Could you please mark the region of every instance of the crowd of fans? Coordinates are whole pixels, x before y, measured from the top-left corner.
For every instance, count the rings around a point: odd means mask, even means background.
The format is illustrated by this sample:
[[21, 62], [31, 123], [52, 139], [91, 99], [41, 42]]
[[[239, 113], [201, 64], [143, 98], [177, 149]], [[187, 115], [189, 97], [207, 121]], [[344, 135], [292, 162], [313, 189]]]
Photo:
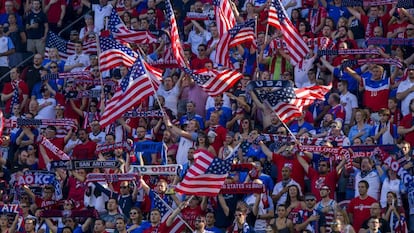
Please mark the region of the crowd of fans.
[[[262, 133], [277, 138], [318, 139], [318, 146], [337, 147], [368, 145], [396, 145], [404, 155], [397, 160], [411, 178], [414, 174], [414, 160], [412, 148], [414, 141], [414, 9], [397, 8], [395, 3], [357, 7], [345, 7], [340, 0], [281, 0], [292, 23], [309, 46], [310, 52], [300, 64], [293, 64], [281, 31], [266, 26], [270, 1], [230, 1], [237, 23], [252, 19], [256, 20], [256, 41], [238, 45], [229, 51], [232, 64], [243, 74], [243, 78], [227, 92], [217, 96], [210, 96], [179, 68], [164, 65], [164, 78], [156, 94], [143, 101], [138, 108], [104, 128], [99, 125], [100, 117], [116, 88], [99, 86], [99, 82], [86, 82], [74, 77], [53, 79], [43, 78], [50, 74], [87, 71], [94, 80], [111, 80], [116, 84], [129, 75], [129, 67], [122, 66], [109, 72], [100, 72], [98, 54], [85, 55], [83, 43], [94, 39], [104, 28], [114, 7], [129, 30], [169, 31], [169, 20], [164, 13], [166, 4], [161, 0], [128, 0], [91, 2], [87, 0], [34, 0], [22, 2], [18, 0], [0, 0], [0, 53], [1, 99], [5, 126], [0, 147], [0, 233], [25, 232], [29, 233], [116, 232], [122, 233], [172, 232], [178, 215], [193, 232], [360, 232], [414, 232], [414, 185], [403, 181], [398, 173], [377, 159], [369, 157], [354, 158], [351, 167], [345, 166], [349, 161], [336, 159], [336, 155], [298, 150], [298, 145], [287, 140], [263, 140]], [[174, 0], [172, 4], [185, 54], [192, 69], [216, 69], [216, 47], [220, 37], [215, 20], [212, 0]], [[240, 183], [253, 182], [265, 186], [262, 193], [220, 193], [215, 197], [186, 196], [176, 193], [174, 189], [197, 158], [199, 149], [203, 149], [222, 159], [226, 158], [240, 144], [235, 163], [252, 165], [251, 171], [230, 171], [225, 183]], [[297, 88], [332, 84], [332, 89], [326, 96], [326, 101], [318, 100], [304, 110], [302, 116], [286, 124], [247, 87], [249, 82], [288, 79]], [[182, 165], [183, 169], [177, 174], [135, 176], [131, 181], [86, 182], [89, 173], [127, 174], [133, 164], [160, 166], [164, 163]], [[40, 140], [45, 139], [74, 160], [118, 161], [120, 166], [111, 168], [69, 169], [51, 168], [51, 162], [62, 159]], [[163, 64], [167, 48], [173, 43], [161, 35], [159, 43], [130, 45], [142, 53], [149, 63]], [[98, 152], [97, 147], [131, 141], [135, 142], [161, 142], [164, 153], [132, 150], [122, 147], [110, 151]], [[60, 57], [58, 48], [49, 48], [45, 57], [45, 47], [49, 31], [61, 34], [74, 44], [74, 54], [64, 59]], [[16, 126], [15, 122], [21, 118], [46, 120], [73, 119], [77, 127], [70, 124]], [[46, 170], [53, 171], [55, 183], [27, 185], [19, 180], [32, 174], [47, 176]], [[377, 59], [378, 63], [343, 65], [361, 59]], [[339, 55], [317, 55], [321, 49], [339, 50]], [[367, 44], [369, 38], [390, 38], [382, 44]], [[364, 48], [376, 51], [374, 55], [362, 55]], [[163, 221], [169, 205], [174, 212]], [[30, 55], [34, 55], [30, 64], [22, 62]], [[391, 40], [399, 38], [404, 42], [396, 45]], [[99, 95], [94, 95], [85, 90], [98, 90]], [[12, 204], [17, 204], [17, 211], [11, 211]], [[187, 18], [187, 12], [199, 13]], [[74, 91], [85, 95], [68, 95]]]

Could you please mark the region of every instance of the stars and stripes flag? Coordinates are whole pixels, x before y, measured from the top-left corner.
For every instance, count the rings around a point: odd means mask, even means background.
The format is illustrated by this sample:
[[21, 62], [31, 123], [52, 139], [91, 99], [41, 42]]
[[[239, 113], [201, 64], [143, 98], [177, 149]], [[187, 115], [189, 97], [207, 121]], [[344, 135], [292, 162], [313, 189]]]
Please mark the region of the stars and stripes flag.
[[107, 71], [114, 68], [118, 67], [122, 65], [129, 67], [133, 65], [138, 56], [133, 50], [127, 47], [108, 37], [103, 37], [99, 36], [99, 44], [101, 51], [99, 55], [100, 69], [101, 72]]
[[[160, 203], [159, 205], [156, 205], [156, 209], [157, 207], [160, 211], [162, 217], [161, 219], [161, 223], [165, 223], [170, 215], [172, 214], [173, 210], [170, 206], [166, 206], [169, 204], [164, 200], [163, 201], [159, 195], [155, 193], [155, 197], [154, 201]], [[176, 217], [173, 222], [169, 230], [169, 233], [178, 233], [182, 232], [185, 228], [186, 226], [184, 222], [180, 217]]]
[[179, 35], [177, 24], [173, 11], [172, 6], [169, 0], [165, 0], [166, 7], [166, 15], [169, 20], [170, 24], [170, 36], [171, 40], [172, 52], [173, 55], [177, 61], [178, 65], [181, 67], [189, 67], [189, 65], [188, 61], [184, 58], [184, 53]]
[[218, 70], [216, 69], [210, 69], [212, 70], [207, 69], [191, 70], [187, 68], [184, 68], [184, 71], [191, 76], [194, 80], [207, 94], [211, 96], [215, 96], [222, 93], [226, 91], [235, 85], [243, 76], [243, 75], [236, 70], [228, 69], [227, 68]]
[[193, 165], [189, 169], [181, 182], [176, 186], [175, 190], [176, 192], [190, 195], [205, 196], [217, 196], [227, 176], [237, 152], [239, 146], [236, 146], [233, 151], [228, 157], [223, 160], [215, 156], [206, 150], [200, 149], [197, 150], [194, 155], [195, 160]]
[[132, 109], [138, 105], [149, 96], [154, 94], [156, 91], [152, 83], [154, 82], [161, 83], [161, 78], [159, 75], [160, 71], [152, 67], [147, 64], [139, 57], [138, 57], [132, 67], [130, 74], [123, 78], [113, 97], [109, 100], [101, 117], [100, 123], [102, 127], [105, 127], [121, 117], [124, 113]]
[[111, 31], [115, 39], [125, 42], [129, 43], [144, 44], [155, 43], [157, 42], [157, 38], [148, 31], [145, 30], [137, 31], [132, 30], [128, 29], [121, 19], [114, 8], [112, 11], [109, 18], [108, 27], [109, 31]]
[[310, 87], [302, 88], [293, 88], [293, 85], [290, 81], [282, 80], [277, 82], [281, 84], [274, 87], [271, 92], [267, 93], [262, 97], [278, 115], [281, 120], [286, 123], [302, 115], [303, 108], [312, 104], [316, 99], [324, 100], [325, 96], [330, 90], [332, 86], [325, 86], [319, 85]]
[[[62, 60], [66, 60], [68, 56], [75, 54], [75, 43], [71, 42], [72, 41], [67, 41], [54, 33], [54, 32], [49, 31], [46, 43], [45, 53], [45, 57], [48, 58], [49, 56], [49, 49], [52, 48], [56, 48], [60, 57]], [[95, 39], [93, 40], [84, 41], [83, 43], [83, 47], [82, 49], [84, 54], [97, 54], [97, 49], [96, 40]]]
[[279, 0], [271, 0], [271, 3], [269, 11], [268, 20], [269, 25], [273, 26], [279, 30], [283, 33], [284, 40], [286, 43], [293, 65], [297, 64], [309, 53], [309, 49], [295, 27], [290, 20], [284, 8]]
[[256, 42], [254, 29], [255, 25], [255, 20], [251, 19], [241, 24], [238, 24], [231, 29], [229, 31], [231, 37], [231, 41], [230, 42], [229, 47], [233, 47], [246, 42], [252, 42], [255, 47], [257, 47]]
[[228, 48], [230, 41], [231, 37], [228, 31], [236, 25], [236, 20], [232, 9], [230, 0], [213, 0], [214, 10], [216, 18], [217, 27], [220, 39], [216, 47], [216, 54], [215, 61], [216, 63], [225, 67], [231, 68], [231, 65], [229, 57]]

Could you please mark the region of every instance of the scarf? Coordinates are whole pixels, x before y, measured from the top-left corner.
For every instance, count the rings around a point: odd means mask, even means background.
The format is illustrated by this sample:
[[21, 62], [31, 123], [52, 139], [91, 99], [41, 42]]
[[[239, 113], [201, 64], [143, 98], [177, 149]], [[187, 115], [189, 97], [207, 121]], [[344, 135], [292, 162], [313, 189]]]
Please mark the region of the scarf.
[[387, 45], [404, 46], [414, 46], [414, 39], [400, 38], [390, 38], [376, 37], [372, 37], [367, 40], [367, 45], [378, 45], [383, 46]]
[[177, 175], [179, 171], [183, 170], [182, 169], [182, 166], [177, 164], [173, 164], [169, 165], [148, 165], [144, 166], [136, 165], [130, 165], [131, 171], [130, 169], [130, 173], [132, 173], [142, 175]]
[[379, 55], [379, 53], [377, 49], [343, 49], [337, 50], [329, 49], [325, 49], [323, 50], [318, 50], [317, 54], [320, 56], [324, 56], [326, 55], [330, 56], [339, 55], [347, 55], [364, 54], [375, 55]]
[[59, 119], [31, 119], [19, 118], [15, 120], [7, 119], [4, 120], [4, 127], [11, 128], [21, 127], [26, 126], [39, 126], [43, 125], [66, 126], [73, 127], [71, 128], [77, 129], [77, 125], [74, 119], [65, 118]]
[[134, 181], [138, 175], [130, 173], [120, 174], [109, 174], [93, 173], [89, 173], [87, 176], [86, 182], [107, 182], [109, 183], [127, 181]]
[[51, 166], [51, 168], [63, 168], [69, 170], [73, 170], [89, 168], [113, 168], [120, 167], [120, 164], [121, 165], [119, 161], [111, 160], [104, 161], [92, 160], [61, 160], [59, 161], [52, 161], [50, 162]]
[[57, 156], [62, 160], [70, 160], [70, 157], [64, 152], [57, 147], [45, 137], [41, 136], [41, 139], [40, 144], [44, 146], [46, 148], [51, 152]]
[[366, 58], [368, 59], [349, 60], [343, 61], [341, 65], [341, 68], [349, 67], [353, 67], [359, 65], [363, 65], [368, 63], [383, 64], [387, 64], [396, 66], [400, 68], [404, 67], [403, 66], [403, 64], [400, 60], [391, 58]]
[[[242, 227], [242, 232], [245, 233], [249, 233], [250, 231], [250, 227], [247, 222], [245, 222]], [[237, 233], [239, 232], [238, 229], [238, 224], [236, 223], [234, 223], [234, 226], [232, 231], [233, 233]]]
[[13, 94], [11, 102], [10, 110], [10, 114], [13, 114], [13, 109], [14, 105], [18, 104], [19, 102], [19, 86], [20, 80], [15, 80], [11, 82], [11, 84], [13, 88]]
[[[258, 184], [254, 183], [250, 182], [252, 183], [234, 183], [224, 184], [221, 189], [220, 192], [222, 194], [244, 194], [257, 193], [261, 193], [265, 192], [264, 186], [262, 184]], [[265, 193], [264, 196], [267, 196]], [[268, 202], [267, 200], [267, 204], [268, 206]]]
[[123, 150], [128, 152], [132, 151], [132, 146], [128, 141], [124, 141], [122, 142], [118, 142], [114, 144], [106, 145], [98, 145], [95, 152], [96, 154], [109, 152], [118, 149], [123, 149]]

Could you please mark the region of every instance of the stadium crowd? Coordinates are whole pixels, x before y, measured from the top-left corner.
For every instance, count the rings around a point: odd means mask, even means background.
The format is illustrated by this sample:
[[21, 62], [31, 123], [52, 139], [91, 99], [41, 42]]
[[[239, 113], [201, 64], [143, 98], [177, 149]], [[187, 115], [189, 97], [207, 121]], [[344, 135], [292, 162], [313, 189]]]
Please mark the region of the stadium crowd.
[[[256, 19], [255, 43], [248, 42], [229, 49], [232, 65], [243, 74], [243, 78], [226, 92], [216, 96], [210, 96], [186, 74], [165, 59], [167, 48], [178, 41], [169, 41], [165, 33], [159, 34], [158, 43], [131, 44], [150, 64], [163, 65], [163, 80], [155, 95], [144, 100], [138, 107], [107, 127], [100, 127], [100, 117], [116, 88], [102, 86], [100, 80], [111, 81], [117, 85], [131, 74], [128, 66], [121, 66], [108, 72], [100, 72], [99, 54], [86, 54], [82, 45], [95, 38], [105, 28], [112, 10], [116, 9], [124, 24], [131, 30], [168, 31], [170, 20], [165, 14], [165, 2], [161, 0], [121, 0], [117, 1], [61, 0], [0, 0], [0, 85], [4, 127], [1, 138], [0, 175], [0, 233], [26, 232], [31, 233], [108, 233], [191, 232], [269, 232], [414, 233], [414, 120], [414, 8], [406, 9], [391, 1], [374, 2], [363, 6], [347, 7], [345, 0], [281, 0], [287, 15], [309, 47], [310, 53], [299, 63], [295, 65], [283, 39], [284, 32], [267, 26], [270, 1], [225, 0], [231, 7], [238, 23], [251, 19]], [[191, 69], [217, 69], [216, 49], [220, 36], [214, 14], [214, 2], [207, 0], [174, 0], [172, 2], [185, 57], [189, 61]], [[317, 100], [304, 109], [301, 116], [286, 123], [249, 87], [249, 83], [284, 79], [299, 89], [320, 85], [333, 85], [325, 100]], [[221, 159], [227, 158], [233, 152], [237, 153], [233, 162], [241, 167], [229, 171], [224, 184], [258, 184], [263, 190], [252, 189], [242, 185], [220, 192], [216, 196], [182, 195], [173, 189], [184, 178], [198, 157], [208, 152]], [[60, 57], [61, 48], [46, 48], [49, 32], [61, 33], [63, 37], [74, 44], [74, 53], [66, 58]], [[182, 165], [179, 172], [129, 173], [136, 168], [152, 165], [160, 170], [174, 164]], [[91, 82], [67, 74], [86, 70]], [[351, 158], [340, 157], [338, 147], [355, 152]], [[65, 156], [75, 160], [73, 164], [58, 164]], [[80, 162], [92, 160], [103, 162], [88, 166]], [[58, 73], [66, 74], [59, 78], [43, 78]], [[22, 62], [33, 54], [32, 62]], [[98, 96], [85, 90], [98, 90]], [[333, 54], [320, 53], [329, 48]], [[85, 95], [70, 95], [74, 91]], [[392, 158], [393, 164], [387, 163], [387, 158]], [[392, 167], [395, 162], [399, 169]]]

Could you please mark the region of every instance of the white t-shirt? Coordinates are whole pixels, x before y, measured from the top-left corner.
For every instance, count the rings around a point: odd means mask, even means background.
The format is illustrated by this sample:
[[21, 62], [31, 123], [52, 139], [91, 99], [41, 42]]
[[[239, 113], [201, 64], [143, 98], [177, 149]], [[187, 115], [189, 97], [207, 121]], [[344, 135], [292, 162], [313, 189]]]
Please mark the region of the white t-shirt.
[[[274, 187], [272, 195], [276, 195], [284, 188], [283, 186], [283, 182], [281, 181], [277, 183], [276, 183]], [[283, 193], [285, 194], [282, 194], [277, 202], [277, 205], [285, 204], [287, 197], [287, 192]], [[287, 185], [285, 186], [296, 185], [298, 187], [300, 195], [302, 195], [301, 189], [299, 184], [297, 182], [292, 179], [287, 183]]]
[[301, 88], [304, 87], [305, 83], [309, 83], [308, 72], [313, 66], [314, 61], [316, 57], [315, 57], [308, 59], [304, 59], [302, 63], [295, 66], [294, 70], [295, 84], [297, 88]]
[[[89, 133], [89, 137], [91, 140], [96, 142], [97, 144], [101, 144], [100, 145], [105, 143], [105, 141], [106, 133], [101, 131], [101, 132], [96, 135], [95, 135], [91, 132]], [[99, 140], [97, 141], [94, 140]]]
[[361, 180], [365, 180], [369, 183], [368, 194], [370, 196], [377, 200], [379, 200], [380, 196], [380, 189], [381, 185], [380, 178], [377, 171], [375, 170], [372, 171], [364, 177], [361, 176], [361, 171], [358, 169], [356, 169], [355, 184], [355, 197], [361, 196], [360, 195], [358, 189], [358, 184]]
[[83, 64], [83, 66], [81, 67], [76, 67], [69, 71], [72, 72], [83, 71], [84, 69], [90, 65], [90, 61], [88, 56], [84, 54], [80, 54], [80, 55], [75, 54], [69, 56], [66, 61], [65, 66], [70, 66], [79, 63]]
[[[406, 96], [401, 102], [401, 111], [403, 115], [404, 116], [410, 113], [409, 108], [409, 104], [412, 98], [413, 100], [414, 96], [414, 92], [412, 92]], [[397, 90], [397, 94], [405, 91], [410, 88], [414, 85], [414, 82], [411, 82], [410, 79], [406, 79], [400, 83]]]
[[46, 106], [40, 109], [37, 115], [36, 114], [36, 119], [55, 119], [56, 117], [56, 112], [55, 108], [56, 104], [56, 99], [52, 98], [49, 98], [47, 99], [42, 98], [37, 100], [38, 104], [41, 105], [47, 102], [52, 103], [52, 104]]
[[196, 33], [196, 31], [195, 30], [191, 30], [189, 34], [187, 42], [191, 44], [191, 49], [193, 53], [197, 56], [199, 55], [198, 50], [198, 46], [201, 44], [207, 44], [211, 37], [211, 33], [206, 30], [200, 33]]
[[103, 29], [105, 28], [105, 17], [109, 17], [112, 11], [113, 6], [109, 3], [107, 5], [102, 7], [101, 5], [97, 4], [92, 4], [92, 9], [94, 12], [94, 24], [95, 28], [94, 31], [99, 32]]
[[340, 101], [341, 105], [343, 105], [346, 111], [345, 124], [350, 124], [350, 122], [352, 115], [352, 110], [358, 108], [358, 102], [357, 97], [353, 94], [349, 92], [348, 92], [345, 94], [340, 96]]
[[173, 88], [167, 91], [165, 89], [163, 85], [160, 86], [157, 92], [157, 95], [160, 95], [164, 97], [165, 101], [165, 107], [169, 108], [173, 113], [175, 115], [177, 115], [177, 111], [178, 111], [177, 107], [178, 103], [178, 99], [180, 95], [180, 89], [178, 86], [178, 84], [176, 84]]
[[[0, 36], [0, 53], [4, 53], [8, 51], [9, 50], [14, 48], [14, 46], [10, 38], [6, 36], [2, 36], [1, 38]], [[0, 67], [9, 67], [9, 61], [7, 56], [0, 56]]]

